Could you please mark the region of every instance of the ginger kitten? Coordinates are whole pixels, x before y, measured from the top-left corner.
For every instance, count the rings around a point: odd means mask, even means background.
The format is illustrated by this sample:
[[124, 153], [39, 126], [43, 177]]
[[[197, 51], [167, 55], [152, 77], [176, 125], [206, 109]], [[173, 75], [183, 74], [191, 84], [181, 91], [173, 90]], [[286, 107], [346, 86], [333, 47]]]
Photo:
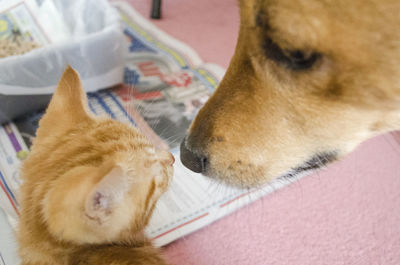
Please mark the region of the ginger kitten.
[[165, 151], [156, 151], [146, 138], [133, 127], [105, 117], [95, 117], [88, 109], [87, 100], [78, 75], [72, 68], [68, 67], [63, 76], [45, 114], [39, 124], [39, 128], [30, 155], [24, 163], [21, 173], [24, 181], [21, 190], [21, 213], [18, 234], [19, 252], [23, 265], [92, 264], [100, 265], [141, 264], [146, 265], [165, 264], [158, 250], [154, 248], [144, 234], [144, 229], [148, 222], [158, 198], [166, 189], [172, 177], [174, 160], [172, 155]]

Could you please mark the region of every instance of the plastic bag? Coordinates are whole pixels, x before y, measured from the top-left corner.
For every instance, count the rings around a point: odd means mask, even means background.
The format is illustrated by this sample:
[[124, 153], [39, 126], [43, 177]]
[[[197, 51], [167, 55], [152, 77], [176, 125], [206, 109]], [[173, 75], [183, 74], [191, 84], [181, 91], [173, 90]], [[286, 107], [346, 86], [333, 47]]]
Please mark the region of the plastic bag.
[[45, 107], [49, 100], [50, 96], [54, 90], [65, 67], [69, 64], [80, 73], [84, 88], [89, 92], [119, 84], [123, 82], [124, 62], [124, 55], [127, 50], [126, 44], [118, 12], [105, 0], [26, 0], [22, 1], [8, 0], [1, 0], [3, 7], [0, 7], [0, 39], [18, 36], [37, 43], [41, 47], [22, 55], [12, 56], [0, 59], [0, 124], [25, 113]]

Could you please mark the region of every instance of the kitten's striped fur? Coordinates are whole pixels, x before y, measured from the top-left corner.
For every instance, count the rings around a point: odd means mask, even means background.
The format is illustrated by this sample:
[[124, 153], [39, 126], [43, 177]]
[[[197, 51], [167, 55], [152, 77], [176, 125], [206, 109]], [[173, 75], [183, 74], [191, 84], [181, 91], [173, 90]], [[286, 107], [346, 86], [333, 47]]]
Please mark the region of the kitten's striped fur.
[[41, 121], [31, 153], [23, 165], [22, 174], [24, 182], [21, 189], [21, 213], [18, 234], [19, 252], [23, 265], [91, 264], [102, 265], [143, 264], [148, 265], [165, 264], [158, 250], [154, 248], [143, 233], [158, 198], [165, 191], [172, 176], [173, 156], [168, 152], [155, 150], [145, 137], [132, 127], [107, 118], [96, 118], [88, 111], [86, 97], [81, 87], [79, 76], [72, 68], [68, 68], [62, 78], [47, 110]]

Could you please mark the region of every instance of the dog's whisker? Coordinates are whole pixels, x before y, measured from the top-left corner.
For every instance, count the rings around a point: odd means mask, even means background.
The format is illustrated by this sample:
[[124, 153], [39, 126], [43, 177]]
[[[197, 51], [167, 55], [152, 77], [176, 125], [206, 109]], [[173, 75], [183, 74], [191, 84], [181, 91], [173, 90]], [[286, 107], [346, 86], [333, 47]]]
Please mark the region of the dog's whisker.
[[391, 147], [391, 150], [392, 148], [394, 152], [400, 156], [400, 149], [399, 151], [398, 147], [394, 146], [392, 142], [387, 138], [387, 135], [383, 135], [383, 138], [387, 144]]

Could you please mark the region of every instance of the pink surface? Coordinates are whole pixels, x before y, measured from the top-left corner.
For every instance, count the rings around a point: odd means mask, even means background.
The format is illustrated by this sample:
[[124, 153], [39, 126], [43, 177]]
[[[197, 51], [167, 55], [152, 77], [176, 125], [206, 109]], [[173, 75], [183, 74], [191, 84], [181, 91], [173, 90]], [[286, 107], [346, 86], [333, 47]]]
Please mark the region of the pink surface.
[[[331, 165], [328, 169], [303, 179], [254, 203], [215, 223], [172, 244], [165, 248], [166, 255], [171, 264], [180, 265], [217, 265], [318, 264], [375, 264], [400, 264], [400, 133], [394, 137], [391, 133], [368, 141], [342, 161]], [[163, 20], [154, 22], [158, 27], [193, 47], [205, 61], [218, 63], [226, 68], [233, 52], [237, 35], [238, 19], [237, 0], [163, 0]], [[132, 5], [147, 17], [150, 12], [150, 0], [133, 0]]]

